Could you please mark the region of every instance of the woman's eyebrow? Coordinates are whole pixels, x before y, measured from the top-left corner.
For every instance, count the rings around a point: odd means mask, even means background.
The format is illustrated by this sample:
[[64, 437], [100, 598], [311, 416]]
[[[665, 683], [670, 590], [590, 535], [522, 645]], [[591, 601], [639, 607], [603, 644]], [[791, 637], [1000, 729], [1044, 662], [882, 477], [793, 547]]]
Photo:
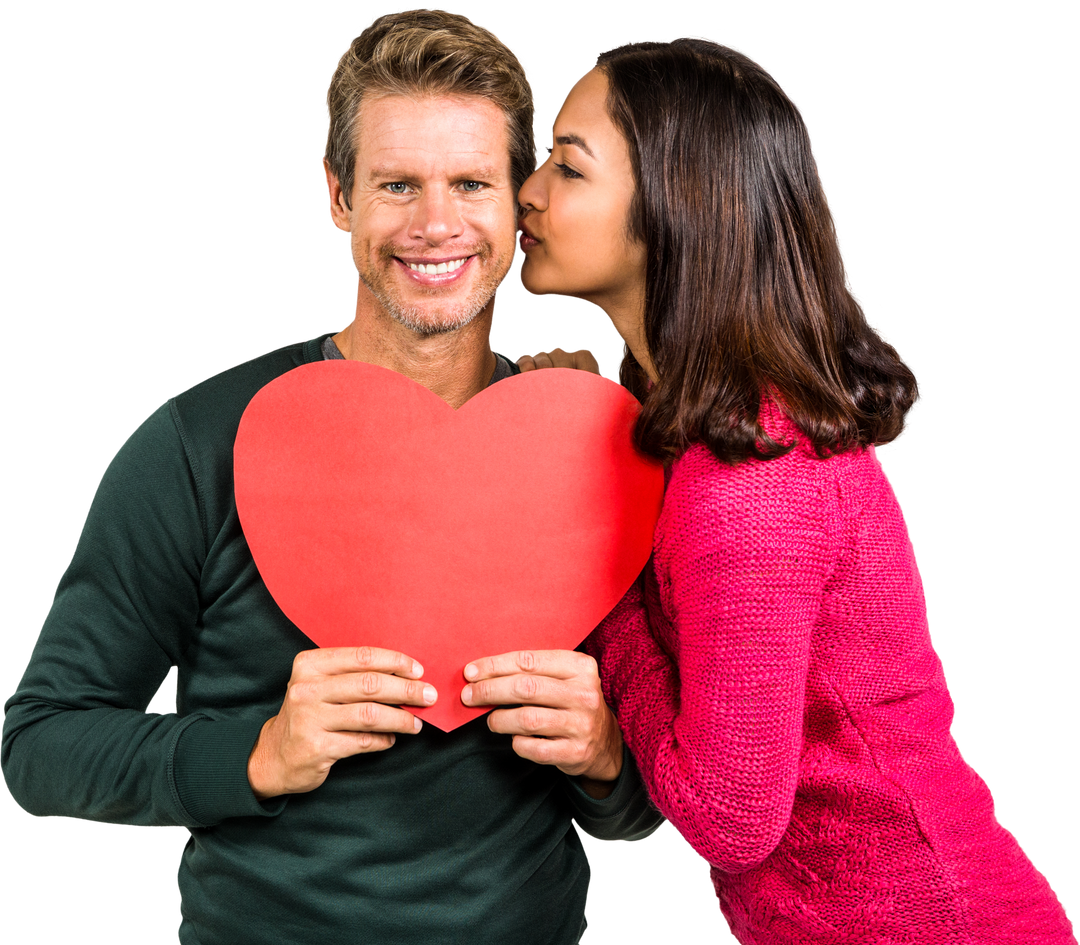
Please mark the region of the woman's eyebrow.
[[595, 156], [584, 140], [578, 135], [571, 133], [557, 136], [555, 140], [558, 145], [573, 145], [578, 147], [595, 160]]

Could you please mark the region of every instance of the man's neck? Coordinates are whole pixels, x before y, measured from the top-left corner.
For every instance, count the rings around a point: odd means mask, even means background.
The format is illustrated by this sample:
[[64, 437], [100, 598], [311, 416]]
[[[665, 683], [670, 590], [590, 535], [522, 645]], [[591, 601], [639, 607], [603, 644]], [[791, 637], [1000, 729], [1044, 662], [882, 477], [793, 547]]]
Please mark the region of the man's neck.
[[488, 385], [496, 366], [496, 359], [490, 348], [489, 337], [494, 299], [482, 313], [461, 329], [434, 335], [421, 335], [405, 327], [384, 312], [372, 312], [358, 307], [354, 321], [332, 339], [346, 359], [361, 361], [390, 369], [406, 376], [427, 388], [456, 409]]

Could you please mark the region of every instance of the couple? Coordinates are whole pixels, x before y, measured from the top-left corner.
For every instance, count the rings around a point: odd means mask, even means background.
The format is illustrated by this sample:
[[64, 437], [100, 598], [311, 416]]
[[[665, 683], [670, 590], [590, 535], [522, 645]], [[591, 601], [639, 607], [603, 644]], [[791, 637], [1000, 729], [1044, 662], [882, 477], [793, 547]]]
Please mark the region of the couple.
[[[960, 758], [947, 732], [952, 708], [927, 634], [919, 583], [900, 515], [871, 448], [898, 435], [916, 390], [910, 371], [869, 328], [849, 293], [801, 118], [772, 80], [747, 59], [709, 43], [642, 44], [609, 52], [572, 90], [555, 124], [552, 157], [534, 172], [531, 93], [516, 58], [491, 35], [456, 15], [419, 11], [379, 18], [344, 55], [331, 85], [326, 167], [334, 222], [349, 233], [360, 280], [354, 321], [343, 331], [258, 358], [178, 396], [140, 427], [108, 471], [4, 728], [4, 768], [14, 794], [30, 811], [129, 823], [185, 824], [192, 832], [180, 869], [184, 942], [571, 943], [581, 938], [588, 868], [570, 819], [601, 838], [638, 838], [656, 828], [658, 807], [711, 864], [721, 906], [741, 942], [1073, 942], [1054, 895], [994, 818], [988, 791]], [[580, 652], [490, 655], [467, 668], [462, 693], [433, 693], [408, 653], [314, 649], [270, 599], [242, 538], [232, 494], [232, 439], [247, 401], [276, 375], [319, 358], [351, 358], [397, 369], [456, 406], [518, 369], [487, 345], [495, 291], [508, 270], [519, 223], [527, 288], [588, 298], [604, 309], [629, 346], [621, 378], [644, 404], [635, 434], [641, 450], [669, 464], [669, 482], [650, 567]], [[498, 709], [449, 735], [422, 728], [407, 708], [453, 697]], [[171, 665], [179, 666], [177, 716], [146, 716], [143, 709]]]

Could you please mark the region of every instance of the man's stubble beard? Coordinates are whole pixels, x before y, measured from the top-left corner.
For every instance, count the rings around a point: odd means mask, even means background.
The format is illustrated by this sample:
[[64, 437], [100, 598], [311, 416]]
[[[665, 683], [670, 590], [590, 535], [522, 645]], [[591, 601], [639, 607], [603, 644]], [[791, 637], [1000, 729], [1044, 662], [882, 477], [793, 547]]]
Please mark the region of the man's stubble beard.
[[[500, 259], [496, 265], [487, 268], [483, 277], [466, 299], [439, 309], [406, 306], [390, 289], [386, 275], [395, 263], [394, 257], [404, 254], [400, 247], [385, 245], [378, 249], [378, 267], [369, 264], [358, 268], [360, 280], [391, 318], [409, 330], [423, 337], [428, 337], [460, 330], [468, 325], [486, 309], [509, 269], [512, 253], [503, 266]], [[463, 255], [476, 255], [476, 262], [468, 265], [488, 264], [495, 252], [490, 243], [484, 242]], [[428, 290], [434, 297], [439, 289]]]

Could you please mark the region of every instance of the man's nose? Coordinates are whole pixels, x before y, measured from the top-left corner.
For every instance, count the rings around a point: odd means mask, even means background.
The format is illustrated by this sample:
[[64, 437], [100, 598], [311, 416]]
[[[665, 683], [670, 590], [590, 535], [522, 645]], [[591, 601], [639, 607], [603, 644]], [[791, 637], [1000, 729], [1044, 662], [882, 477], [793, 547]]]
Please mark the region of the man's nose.
[[464, 226], [460, 209], [453, 195], [438, 188], [426, 189], [414, 206], [414, 210], [409, 233], [410, 238], [421, 239], [433, 246], [463, 234]]

